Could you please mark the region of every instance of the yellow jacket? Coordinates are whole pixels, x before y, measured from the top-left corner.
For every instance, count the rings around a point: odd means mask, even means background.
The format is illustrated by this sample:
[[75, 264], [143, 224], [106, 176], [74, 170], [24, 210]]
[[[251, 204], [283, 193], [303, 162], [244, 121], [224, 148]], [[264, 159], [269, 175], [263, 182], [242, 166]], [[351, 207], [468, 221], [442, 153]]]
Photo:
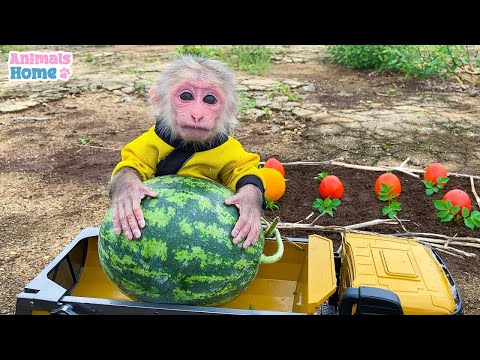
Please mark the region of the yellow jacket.
[[236, 191], [244, 185], [250, 183], [256, 185], [264, 193], [265, 181], [258, 168], [260, 157], [256, 154], [250, 153], [245, 151], [239, 141], [230, 136], [219, 137], [212, 145], [205, 145], [198, 149], [183, 145], [180, 141], [169, 141], [167, 136], [163, 137], [155, 131], [154, 125], [149, 130], [123, 147], [121, 154], [122, 159], [113, 170], [112, 177], [123, 167], [131, 167], [138, 171], [143, 181], [156, 176], [172, 174], [187, 175], [214, 180]]

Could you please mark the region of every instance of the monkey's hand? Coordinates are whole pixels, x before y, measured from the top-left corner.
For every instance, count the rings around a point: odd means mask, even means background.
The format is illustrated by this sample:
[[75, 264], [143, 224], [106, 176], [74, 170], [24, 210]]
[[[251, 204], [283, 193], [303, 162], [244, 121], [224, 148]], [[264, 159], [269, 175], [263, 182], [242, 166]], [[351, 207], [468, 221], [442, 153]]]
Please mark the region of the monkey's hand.
[[141, 235], [140, 229], [146, 225], [140, 205], [141, 200], [146, 196], [156, 197], [158, 195], [155, 192], [143, 184], [135, 170], [125, 169], [116, 174], [110, 186], [110, 194], [112, 202], [113, 222], [115, 233], [119, 236], [123, 230], [128, 240], [132, 240], [132, 236], [138, 239]]
[[225, 200], [225, 205], [235, 205], [239, 210], [240, 215], [231, 233], [233, 243], [236, 244], [243, 240], [243, 248], [245, 249], [256, 243], [262, 229], [261, 225], [262, 207], [262, 195], [260, 189], [254, 185], [248, 184], [240, 188], [238, 192], [232, 197]]

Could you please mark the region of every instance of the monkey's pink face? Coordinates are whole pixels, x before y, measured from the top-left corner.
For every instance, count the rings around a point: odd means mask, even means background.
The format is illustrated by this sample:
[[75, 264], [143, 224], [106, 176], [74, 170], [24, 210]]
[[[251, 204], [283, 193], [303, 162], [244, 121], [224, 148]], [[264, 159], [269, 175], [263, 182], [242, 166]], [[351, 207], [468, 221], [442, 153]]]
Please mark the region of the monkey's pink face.
[[177, 132], [183, 139], [191, 141], [201, 141], [206, 140], [216, 134], [216, 126], [224, 106], [224, 92], [214, 85], [200, 81], [185, 81], [175, 88], [172, 95], [174, 110], [176, 113], [176, 128]]

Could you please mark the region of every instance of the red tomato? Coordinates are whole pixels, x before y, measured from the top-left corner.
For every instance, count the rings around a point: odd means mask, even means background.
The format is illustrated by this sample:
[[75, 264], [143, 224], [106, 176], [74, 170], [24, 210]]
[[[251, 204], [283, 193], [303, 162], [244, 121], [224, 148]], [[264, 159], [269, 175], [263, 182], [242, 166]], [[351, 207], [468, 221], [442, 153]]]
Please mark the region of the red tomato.
[[378, 177], [375, 183], [375, 192], [377, 196], [379, 196], [381, 189], [381, 185], [382, 183], [388, 186], [389, 187], [393, 187], [389, 194], [393, 193], [394, 194], [398, 194], [392, 199], [397, 199], [399, 196], [401, 192], [401, 183], [399, 179], [395, 174], [391, 173], [384, 173]]
[[462, 208], [465, 207], [470, 211], [471, 209], [471, 201], [469, 196], [465, 191], [458, 189], [454, 189], [449, 191], [443, 196], [443, 201], [449, 200], [454, 206], [457, 205], [461, 208], [459, 210], [455, 215], [460, 212], [461, 212]]
[[437, 181], [436, 181], [438, 177], [447, 177], [447, 172], [443, 165], [439, 163], [431, 163], [426, 169], [425, 173], [424, 174], [424, 180], [430, 181], [433, 182], [433, 186], [437, 186]]
[[344, 187], [342, 182], [337, 176], [333, 175], [329, 175], [322, 179], [319, 185], [319, 190], [320, 196], [325, 200], [328, 196], [331, 199], [339, 199], [343, 196], [344, 192]]
[[282, 164], [278, 159], [274, 158], [270, 158], [265, 162], [264, 167], [267, 168], [272, 168], [277, 170], [278, 171], [285, 177], [285, 172], [284, 168]]

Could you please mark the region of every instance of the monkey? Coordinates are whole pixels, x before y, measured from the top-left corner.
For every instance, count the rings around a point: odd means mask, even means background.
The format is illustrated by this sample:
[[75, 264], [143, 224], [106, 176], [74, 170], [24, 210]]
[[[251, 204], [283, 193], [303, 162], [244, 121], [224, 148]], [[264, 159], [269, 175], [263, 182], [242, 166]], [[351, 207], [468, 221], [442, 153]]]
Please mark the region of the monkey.
[[236, 77], [227, 65], [218, 60], [202, 56], [184, 55], [176, 58], [162, 71], [150, 89], [150, 104], [155, 122], [148, 130], [124, 146], [121, 151], [121, 161], [117, 163], [112, 173], [109, 185], [109, 194], [112, 205], [114, 230], [118, 236], [123, 232], [128, 240], [139, 239], [145, 222], [140, 205], [142, 199], [147, 196], [156, 197], [156, 193], [142, 182], [155, 176], [175, 174], [193, 176], [214, 180], [234, 190], [234, 195], [224, 201], [226, 205], [235, 205], [239, 210], [239, 217], [231, 232], [232, 242], [236, 245], [241, 242], [244, 249], [256, 243], [261, 231], [261, 217], [265, 208], [265, 180], [259, 170], [259, 155], [245, 150], [239, 141], [233, 137], [233, 131], [238, 124], [237, 114], [239, 103], [239, 96], [236, 90]]

